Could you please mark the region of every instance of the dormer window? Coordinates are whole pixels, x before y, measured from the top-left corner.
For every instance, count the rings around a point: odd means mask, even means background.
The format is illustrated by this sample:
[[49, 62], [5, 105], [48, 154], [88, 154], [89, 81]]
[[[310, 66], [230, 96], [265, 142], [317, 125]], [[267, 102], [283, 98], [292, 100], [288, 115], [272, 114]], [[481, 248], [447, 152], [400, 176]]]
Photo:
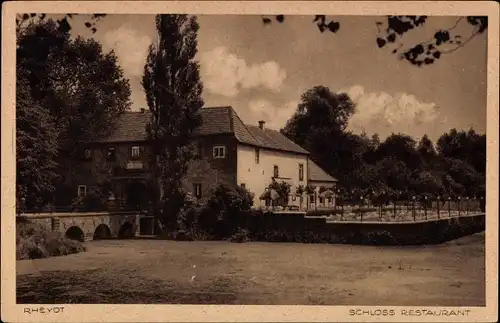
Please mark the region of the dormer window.
[[138, 158], [140, 155], [140, 147], [138, 146], [132, 146], [131, 149], [131, 157], [136, 158]]
[[214, 146], [213, 149], [213, 157], [216, 158], [225, 158], [226, 154], [226, 147], [224, 146]]

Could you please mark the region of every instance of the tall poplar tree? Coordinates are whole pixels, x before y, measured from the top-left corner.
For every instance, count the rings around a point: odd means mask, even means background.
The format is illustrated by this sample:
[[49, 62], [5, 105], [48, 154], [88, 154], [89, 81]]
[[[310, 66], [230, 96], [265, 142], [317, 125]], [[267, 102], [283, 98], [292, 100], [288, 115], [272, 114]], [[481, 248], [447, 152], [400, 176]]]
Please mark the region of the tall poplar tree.
[[[193, 132], [201, 125], [201, 117], [199, 111], [204, 104], [201, 94], [203, 89], [199, 72], [199, 63], [194, 59], [197, 52], [197, 34], [199, 27], [196, 17], [185, 15], [169, 15], [157, 15], [155, 19], [158, 39], [155, 44], [150, 45], [142, 82], [145, 91], [147, 103], [151, 114], [151, 120], [147, 127], [148, 136], [152, 145], [153, 153], [152, 168], [154, 176], [154, 189], [156, 195], [160, 192], [156, 189], [160, 184], [163, 189], [163, 202], [161, 222], [168, 228], [173, 228], [176, 223], [176, 218], [183, 205], [185, 196], [182, 187], [182, 181], [187, 171], [189, 161], [193, 158], [192, 139]], [[158, 202], [158, 194], [154, 200]]]

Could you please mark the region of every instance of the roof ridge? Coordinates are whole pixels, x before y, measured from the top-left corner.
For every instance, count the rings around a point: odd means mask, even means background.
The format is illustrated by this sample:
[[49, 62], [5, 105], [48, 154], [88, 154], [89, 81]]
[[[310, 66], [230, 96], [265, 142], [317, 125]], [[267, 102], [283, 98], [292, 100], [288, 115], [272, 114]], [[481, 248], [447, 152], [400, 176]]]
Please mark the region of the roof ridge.
[[[261, 143], [260, 142], [253, 134], [248, 128], [247, 126], [241, 119], [232, 106], [229, 106], [229, 108], [233, 116], [234, 116], [238, 119], [245, 129], [250, 135], [257, 143]], [[242, 142], [244, 141], [240, 139], [234, 130], [234, 123], [231, 117], [231, 129], [232, 129], [235, 136], [238, 141]]]
[[283, 149], [287, 150], [286, 149], [286, 147], [285, 147], [280, 143], [275, 140], [270, 135], [265, 132], [268, 131], [273, 131], [279, 133], [277, 134], [281, 134], [277, 131], [272, 129], [264, 128], [265, 129], [261, 129], [266, 136], [267, 137], [273, 142]]

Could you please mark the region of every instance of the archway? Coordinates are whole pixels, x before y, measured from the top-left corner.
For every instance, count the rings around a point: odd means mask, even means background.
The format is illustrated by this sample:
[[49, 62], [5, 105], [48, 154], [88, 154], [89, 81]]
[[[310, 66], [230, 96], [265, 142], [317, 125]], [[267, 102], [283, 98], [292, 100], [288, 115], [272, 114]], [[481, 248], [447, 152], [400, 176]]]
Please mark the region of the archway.
[[111, 232], [109, 228], [106, 224], [101, 224], [96, 227], [93, 238], [94, 240], [98, 240], [108, 238], [112, 237], [111, 236]]
[[129, 222], [125, 222], [120, 228], [118, 236], [120, 238], [131, 238], [135, 236], [134, 229], [133, 225]]
[[126, 189], [126, 201], [128, 206], [135, 209], [139, 209], [147, 205], [148, 199], [147, 189], [145, 184], [138, 181], [134, 181], [127, 184]]
[[71, 226], [66, 232], [66, 234], [65, 234], [68, 239], [75, 240], [82, 242], [84, 242], [85, 238], [84, 232], [77, 226]]

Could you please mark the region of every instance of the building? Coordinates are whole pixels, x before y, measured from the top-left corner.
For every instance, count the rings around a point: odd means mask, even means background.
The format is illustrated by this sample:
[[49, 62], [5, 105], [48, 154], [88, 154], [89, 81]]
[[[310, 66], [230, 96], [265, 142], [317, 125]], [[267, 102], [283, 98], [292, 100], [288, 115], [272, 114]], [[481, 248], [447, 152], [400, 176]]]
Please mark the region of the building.
[[314, 194], [310, 195], [308, 200], [309, 202], [309, 207], [320, 208], [331, 208], [335, 206], [335, 192], [337, 180], [328, 174], [315, 163], [313, 161], [309, 161], [308, 173], [308, 177], [309, 183], [314, 189]]
[[[290, 184], [292, 193], [300, 185], [307, 186], [310, 182], [331, 185], [335, 180], [310, 161], [308, 152], [277, 131], [265, 128], [265, 122], [261, 121], [258, 125], [245, 125], [231, 107], [209, 107], [201, 109], [202, 124], [195, 133], [194, 142], [196, 157], [190, 164], [183, 184], [185, 189], [198, 198], [202, 198], [218, 183], [224, 183], [231, 186], [241, 186], [254, 193], [254, 206], [262, 206], [266, 203], [259, 198], [269, 184], [274, 180], [279, 182], [283, 181]], [[88, 144], [84, 149], [83, 167], [100, 169], [100, 174], [107, 174], [112, 194], [111, 199], [120, 204], [137, 204], [146, 199], [151, 190], [152, 174], [150, 170], [151, 153], [148, 146], [146, 132], [146, 125], [150, 117], [147, 111], [124, 113], [111, 135], [96, 142]], [[76, 189], [78, 195], [82, 197], [99, 182], [97, 176], [80, 176]], [[292, 194], [288, 204], [300, 206], [299, 200]]]

